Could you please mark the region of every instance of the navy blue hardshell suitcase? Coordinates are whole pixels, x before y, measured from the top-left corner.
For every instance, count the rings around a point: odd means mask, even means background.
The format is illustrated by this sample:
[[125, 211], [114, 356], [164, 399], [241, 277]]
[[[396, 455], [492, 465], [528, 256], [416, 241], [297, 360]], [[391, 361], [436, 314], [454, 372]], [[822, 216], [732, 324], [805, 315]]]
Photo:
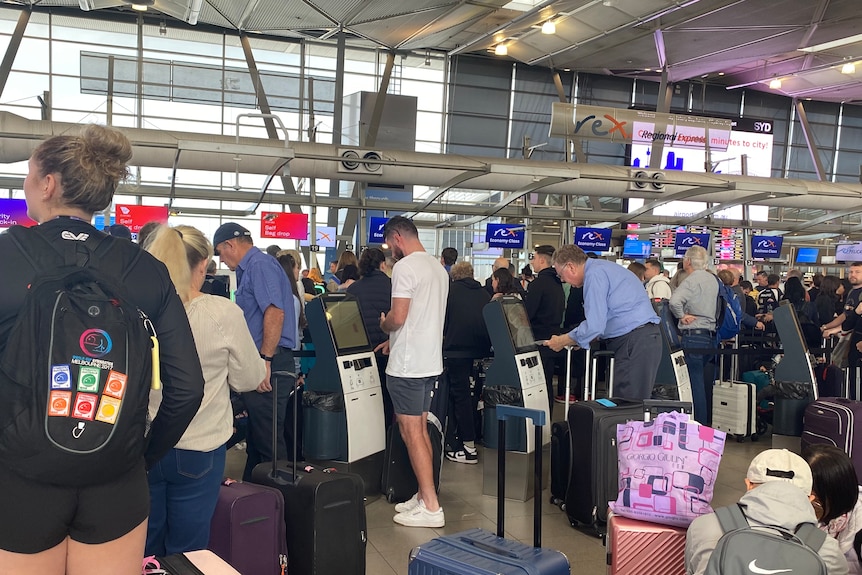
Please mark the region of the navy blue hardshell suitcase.
[[[527, 417], [536, 422], [534, 518], [534, 547], [502, 537], [504, 526], [504, 497], [498, 497], [497, 522], [497, 535], [477, 528], [437, 538], [412, 550], [408, 571], [409, 575], [467, 575], [486, 574], [509, 575], [568, 575], [570, 571], [568, 559], [561, 552], [541, 547], [542, 435], [541, 429], [545, 422], [545, 412], [508, 405], [497, 405], [497, 416], [500, 421], [499, 437], [505, 437], [505, 419], [511, 417]], [[505, 493], [505, 450], [499, 449], [498, 454], [498, 493]]]

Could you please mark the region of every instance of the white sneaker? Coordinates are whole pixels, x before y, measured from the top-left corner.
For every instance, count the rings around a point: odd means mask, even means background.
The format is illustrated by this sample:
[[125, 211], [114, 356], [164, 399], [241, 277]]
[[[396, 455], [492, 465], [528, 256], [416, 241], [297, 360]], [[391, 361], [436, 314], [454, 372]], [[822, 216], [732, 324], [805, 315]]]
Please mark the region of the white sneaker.
[[403, 526], [416, 527], [441, 528], [445, 526], [445, 520], [442, 506], [435, 512], [428, 511], [423, 501], [419, 501], [416, 507], [410, 511], [399, 513], [393, 517], [393, 521]]
[[411, 511], [419, 505], [418, 491], [408, 500], [404, 502], [396, 504], [394, 510], [395, 508], [396, 513], [402, 513]]

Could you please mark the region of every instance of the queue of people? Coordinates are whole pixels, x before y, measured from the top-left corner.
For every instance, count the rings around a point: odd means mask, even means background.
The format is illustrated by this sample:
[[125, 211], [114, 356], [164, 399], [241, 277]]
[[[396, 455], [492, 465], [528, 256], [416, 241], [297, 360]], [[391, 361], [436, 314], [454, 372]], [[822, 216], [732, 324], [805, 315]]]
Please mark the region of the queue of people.
[[[95, 212], [107, 208], [131, 158], [131, 144], [118, 130], [89, 125], [80, 136], [57, 136], [43, 142], [33, 153], [24, 187], [29, 216], [40, 224], [29, 231], [60, 247], [58, 252], [123, 284], [127, 299], [146, 314], [159, 340], [160, 379], [149, 396], [149, 407], [134, 415], [150, 431], [131, 442], [132, 464], [113, 470], [100, 482], [84, 486], [33, 480], [0, 448], [0, 477], [11, 496], [0, 509], [0, 517], [17, 528], [0, 530], [0, 564], [10, 573], [137, 573], [143, 553], [163, 555], [205, 547], [225, 462], [225, 443], [232, 432], [231, 390], [241, 395], [248, 418], [246, 478], [257, 463], [288, 457], [287, 445], [302, 442], [291, 435], [288, 402], [296, 381], [273, 374], [297, 371], [294, 356], [302, 338], [305, 300], [322, 280], [308, 273], [312, 291], [300, 275], [299, 254], [274, 250], [272, 257], [254, 247], [250, 231], [236, 222], [223, 223], [210, 241], [193, 226], [150, 226], [142, 250], [118, 232], [108, 238], [88, 223]], [[413, 527], [443, 527], [446, 521], [434, 485], [430, 441], [425, 423], [436, 379], [448, 371], [451, 404], [446, 457], [455, 463], [477, 463], [477, 454], [469, 394], [469, 372], [474, 360], [491, 354], [480, 310], [494, 297], [511, 294], [522, 298], [549, 369], [545, 372], [550, 398], [555, 367], [565, 347], [587, 349], [600, 342], [615, 353], [616, 396], [637, 399], [649, 398], [660, 356], [659, 321], [649, 299], [666, 296], [670, 287], [658, 262], [650, 261], [632, 273], [611, 262], [591, 258], [577, 246], [541, 246], [519, 282], [505, 260], [497, 262], [484, 290], [468, 262], [457, 262], [457, 251], [448, 247], [440, 261], [426, 252], [413, 221], [396, 215], [382, 230], [396, 262], [390, 266], [382, 249], [370, 248], [357, 257], [346, 252], [332, 270], [331, 284], [360, 299], [368, 331], [380, 359], [392, 414], [409, 452], [419, 489], [411, 499], [396, 506], [395, 523]], [[833, 573], [845, 573], [844, 561], [858, 568], [860, 551], [858, 487], [852, 464], [840, 450], [814, 448], [805, 459], [772, 450], [754, 459], [746, 477], [749, 492], [742, 500], [752, 521], [762, 512], [785, 518], [787, 523], [816, 522], [832, 536], [820, 551]], [[714, 344], [716, 279], [707, 271], [705, 250], [691, 247], [682, 261], [685, 276], [667, 299], [683, 330], [683, 348], [700, 349]], [[842, 329], [853, 333], [855, 358], [860, 353], [862, 264], [851, 266], [849, 291], [829, 276], [822, 278], [814, 302], [791, 277], [785, 284], [786, 298], [826, 334]], [[0, 300], [0, 352], [6, 350], [18, 312], [42, 270], [3, 234], [7, 271]], [[691, 573], [701, 573], [716, 539], [713, 518], [706, 516], [691, 525], [686, 557]], [[236, 303], [202, 291], [214, 255], [237, 275]], [[708, 359], [690, 354], [696, 418], [708, 410]], [[757, 318], [764, 321], [783, 296], [775, 276], [758, 277]], [[91, 262], [90, 238], [105, 257]]]

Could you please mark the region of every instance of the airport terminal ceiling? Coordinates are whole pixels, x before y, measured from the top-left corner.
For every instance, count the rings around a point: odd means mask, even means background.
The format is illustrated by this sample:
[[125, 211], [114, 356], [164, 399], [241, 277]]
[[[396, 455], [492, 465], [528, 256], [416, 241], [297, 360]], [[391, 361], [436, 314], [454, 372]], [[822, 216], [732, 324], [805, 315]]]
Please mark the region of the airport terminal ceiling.
[[[221, 28], [276, 42], [284, 37], [285, 52], [298, 50], [303, 39], [334, 42], [342, 30], [349, 44], [437, 60], [461, 54], [484, 54], [505, 43], [509, 59], [538, 67], [630, 77], [657, 82], [695, 81], [728, 87], [850, 105], [862, 100], [862, 72], [848, 72], [846, 66], [862, 55], [862, 36], [856, 36], [862, 16], [855, 2], [779, 0], [773, 2], [708, 0], [679, 1], [643, 0], [434, 2], [419, 1], [314, 1], [285, 3], [281, 0], [153, 0], [146, 17], [157, 23], [168, 19], [174, 33], [195, 36], [195, 28], [175, 20], [195, 21], [198, 30]], [[747, 225], [747, 221], [713, 220], [713, 203], [755, 202], [770, 206], [768, 222], [758, 222], [750, 227], [805, 236], [862, 233], [862, 187], [857, 183], [797, 181], [695, 173], [667, 173], [664, 189], [643, 191], [632, 186], [633, 172], [618, 166], [437, 155], [382, 149], [379, 174], [360, 178], [337, 169], [342, 146], [290, 142], [289, 173], [294, 179], [313, 178], [379, 182], [410, 181], [421, 188], [413, 205], [386, 205], [409, 213], [421, 205], [429, 224], [458, 227], [488, 218], [528, 219], [536, 226], [552, 229], [561, 221], [612, 225], [634, 219], [621, 211], [625, 200], [641, 196], [649, 207], [671, 198], [710, 202], [709, 208], [683, 219], [654, 215], [646, 211], [635, 219], [643, 225]], [[163, 133], [138, 130], [131, 139], [137, 143], [135, 161], [142, 165], [171, 167], [178, 156], [180, 169], [208, 169], [226, 154], [195, 150], [192, 142], [214, 142], [219, 138], [187, 133], [165, 139]], [[93, 18], [93, 27], [132, 19], [131, 2], [104, 0], [43, 0], [1, 3], [64, 16]], [[5, 112], [0, 120], [3, 161], [21, 161], [41, 138], [64, 129], [49, 123], [19, 119]], [[282, 198], [277, 181], [266, 196], [266, 202], [376, 209], [384, 207], [356, 198], [300, 195]], [[264, 174], [272, 172], [275, 161], [272, 143], [251, 138], [242, 142], [265, 150], [255, 165], [254, 152], [243, 157], [243, 171]], [[219, 198], [241, 203], [259, 196], [258, 192], [177, 187], [174, 196]], [[158, 197], [172, 194], [164, 188], [144, 187], [135, 192]], [[552, 20], [555, 34], [542, 34], [541, 25]], [[424, 199], [439, 195], [439, 199], [424, 207]], [[225, 137], [221, 145], [235, 143], [233, 137]], [[178, 154], [181, 140], [190, 148]]]

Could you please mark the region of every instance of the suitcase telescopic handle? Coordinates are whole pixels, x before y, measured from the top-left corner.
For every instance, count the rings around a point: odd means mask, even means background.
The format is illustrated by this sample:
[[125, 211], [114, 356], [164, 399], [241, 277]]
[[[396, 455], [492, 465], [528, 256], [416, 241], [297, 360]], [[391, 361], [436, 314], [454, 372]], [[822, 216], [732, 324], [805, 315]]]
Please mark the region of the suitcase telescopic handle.
[[[277, 441], [279, 429], [277, 424], [278, 418], [277, 402], [278, 400], [278, 379], [284, 377], [289, 378], [293, 378], [295, 383], [298, 379], [298, 374], [294, 372], [280, 370], [271, 372], [272, 396], [273, 402], [272, 425], [273, 429], [272, 438], [272, 462], [271, 479], [275, 481], [279, 479], [277, 468]], [[293, 458], [293, 475], [292, 480], [295, 484], [297, 475], [297, 466], [296, 457], [298, 449], [296, 444], [297, 432], [297, 399], [294, 397], [293, 422], [293, 437], [294, 443]], [[295, 394], [298, 386], [294, 385], [288, 399]]]
[[504, 527], [505, 477], [505, 463], [506, 439], [505, 430], [507, 420], [511, 418], [526, 419], [532, 420], [535, 426], [534, 465], [535, 469], [534, 488], [534, 547], [541, 547], [541, 520], [542, 462], [542, 429], [546, 422], [546, 411], [509, 405], [497, 405], [496, 414], [498, 421], [498, 434], [497, 507], [497, 536], [503, 537]]

